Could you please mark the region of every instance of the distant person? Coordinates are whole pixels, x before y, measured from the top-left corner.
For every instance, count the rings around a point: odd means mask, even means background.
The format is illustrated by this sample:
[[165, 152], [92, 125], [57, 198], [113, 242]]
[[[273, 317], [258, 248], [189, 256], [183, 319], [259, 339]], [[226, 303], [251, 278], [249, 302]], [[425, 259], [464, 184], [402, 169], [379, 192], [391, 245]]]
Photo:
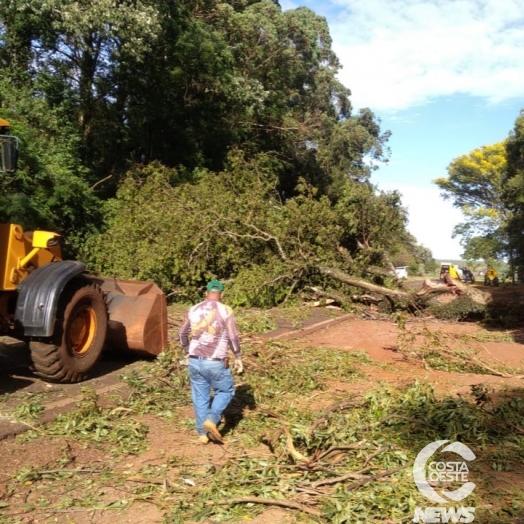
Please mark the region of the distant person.
[[[229, 366], [228, 347], [232, 350], [235, 357], [234, 367], [239, 374], [243, 372], [240, 343], [234, 315], [231, 308], [221, 303], [224, 287], [221, 282], [214, 280], [207, 284], [206, 300], [190, 308], [179, 332], [179, 340], [188, 358], [188, 368], [192, 398], [196, 420], [196, 429], [201, 443], [207, 444], [210, 438], [217, 442], [223, 442], [222, 437], [217, 427], [225, 410], [235, 393], [231, 370]], [[211, 390], [215, 392], [211, 403]]]

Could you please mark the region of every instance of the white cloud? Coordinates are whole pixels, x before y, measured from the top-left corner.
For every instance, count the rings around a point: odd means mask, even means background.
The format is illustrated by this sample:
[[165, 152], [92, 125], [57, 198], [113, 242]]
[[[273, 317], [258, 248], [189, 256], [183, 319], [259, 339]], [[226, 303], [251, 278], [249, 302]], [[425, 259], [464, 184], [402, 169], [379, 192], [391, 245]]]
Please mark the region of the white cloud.
[[390, 190], [397, 189], [402, 195], [403, 206], [408, 208], [409, 216], [408, 230], [416, 237], [418, 243], [430, 249], [435, 259], [460, 259], [460, 255], [463, 251], [457, 238], [452, 238], [452, 233], [455, 226], [463, 221], [463, 215], [458, 209], [454, 208], [450, 202], [443, 200], [440, 196], [440, 190], [435, 187], [420, 187], [405, 185], [401, 186], [397, 185], [379, 184], [381, 189]]
[[[481, 98], [493, 103], [524, 97], [524, 0], [280, 0], [284, 10], [306, 5], [327, 18], [333, 40], [333, 47], [343, 66], [339, 78], [352, 91], [351, 102], [355, 108], [369, 107], [379, 115], [386, 113], [389, 123], [408, 122], [421, 126], [421, 138], [408, 147], [399, 145], [389, 166], [397, 169], [384, 174], [386, 182], [377, 184], [383, 189], [397, 189], [402, 195], [403, 205], [409, 209], [409, 231], [439, 259], [458, 259], [463, 251], [458, 239], [451, 238], [454, 227], [463, 221], [461, 212], [440, 197], [440, 190], [429, 181], [445, 174], [445, 166], [457, 153], [454, 142], [464, 143], [456, 133], [462, 133], [460, 126], [450, 133], [448, 143], [438, 142], [439, 155], [432, 155], [429, 164], [420, 149], [436, 146], [431, 138], [423, 137], [434, 123], [421, 123], [416, 108], [431, 101], [442, 103], [448, 97], [459, 94]], [[507, 128], [501, 131], [501, 137], [508, 132]], [[409, 178], [417, 179], [409, 186]], [[449, 124], [455, 122], [450, 114]]]
[[303, 5], [300, 1], [286, 0], [280, 0], [280, 4], [282, 8], [282, 10], [286, 10], [293, 9], [297, 8]]
[[524, 13], [521, 0], [333, 0], [340, 10], [329, 22], [334, 43], [333, 47], [344, 66], [339, 75], [342, 82], [352, 90], [352, 102], [356, 108], [368, 106], [374, 110], [395, 111], [422, 104], [435, 97], [457, 94], [466, 94], [483, 97], [494, 103], [524, 95], [524, 52]]

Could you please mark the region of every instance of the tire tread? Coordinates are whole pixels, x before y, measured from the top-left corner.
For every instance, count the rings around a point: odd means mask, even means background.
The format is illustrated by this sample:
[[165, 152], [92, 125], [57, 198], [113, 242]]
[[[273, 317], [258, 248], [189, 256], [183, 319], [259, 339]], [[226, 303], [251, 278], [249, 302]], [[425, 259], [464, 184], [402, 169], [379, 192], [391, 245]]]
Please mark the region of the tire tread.
[[51, 339], [41, 339], [29, 341], [31, 357], [35, 371], [35, 375], [48, 381], [62, 383], [74, 383], [82, 381], [88, 376], [88, 372], [99, 358], [107, 328], [107, 310], [105, 310], [105, 322], [103, 326], [103, 333], [102, 342], [97, 340], [95, 349], [92, 351], [97, 354], [90, 358], [94, 362], [88, 362], [87, 369], [75, 369], [74, 364], [79, 367], [75, 357], [68, 355], [64, 346], [63, 336], [64, 324], [67, 320], [66, 313], [68, 307], [78, 291], [84, 288], [90, 289], [93, 294], [94, 300], [105, 305], [103, 294], [99, 286], [87, 279], [82, 277], [73, 280], [64, 292], [59, 303], [59, 309], [57, 313], [57, 324], [58, 328]]

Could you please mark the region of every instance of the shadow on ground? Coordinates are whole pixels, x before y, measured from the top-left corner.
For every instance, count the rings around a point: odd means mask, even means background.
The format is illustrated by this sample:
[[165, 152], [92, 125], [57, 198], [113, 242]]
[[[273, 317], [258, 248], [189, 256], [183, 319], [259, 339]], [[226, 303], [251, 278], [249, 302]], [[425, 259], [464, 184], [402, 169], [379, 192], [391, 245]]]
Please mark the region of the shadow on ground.
[[244, 417], [244, 410], [254, 410], [256, 407], [256, 402], [253, 390], [251, 386], [247, 384], [241, 384], [236, 388], [234, 397], [224, 412], [225, 423], [221, 431], [222, 434], [225, 435], [234, 429]]
[[[29, 352], [25, 344], [18, 343], [14, 344], [0, 344], [0, 394], [11, 393], [26, 390], [31, 393], [37, 393], [48, 389], [49, 384], [32, 373]], [[151, 360], [151, 358], [136, 355], [129, 353], [107, 351], [103, 353], [100, 359], [96, 364], [85, 381], [75, 384], [60, 384], [61, 388], [74, 393], [78, 389], [95, 381], [109, 382], [118, 380], [119, 372], [128, 366], [138, 361]]]

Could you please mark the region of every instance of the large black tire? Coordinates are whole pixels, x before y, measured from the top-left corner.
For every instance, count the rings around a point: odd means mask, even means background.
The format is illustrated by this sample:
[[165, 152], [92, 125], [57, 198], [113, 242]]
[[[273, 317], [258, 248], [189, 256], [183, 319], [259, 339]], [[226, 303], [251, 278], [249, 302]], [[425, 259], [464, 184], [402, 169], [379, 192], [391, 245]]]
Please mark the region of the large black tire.
[[84, 380], [101, 355], [107, 331], [107, 310], [101, 289], [95, 284], [86, 279], [78, 278], [70, 282], [60, 297], [57, 313], [56, 331], [50, 339], [40, 339], [30, 340], [29, 345], [35, 374], [48, 381], [64, 383], [72, 383]]

